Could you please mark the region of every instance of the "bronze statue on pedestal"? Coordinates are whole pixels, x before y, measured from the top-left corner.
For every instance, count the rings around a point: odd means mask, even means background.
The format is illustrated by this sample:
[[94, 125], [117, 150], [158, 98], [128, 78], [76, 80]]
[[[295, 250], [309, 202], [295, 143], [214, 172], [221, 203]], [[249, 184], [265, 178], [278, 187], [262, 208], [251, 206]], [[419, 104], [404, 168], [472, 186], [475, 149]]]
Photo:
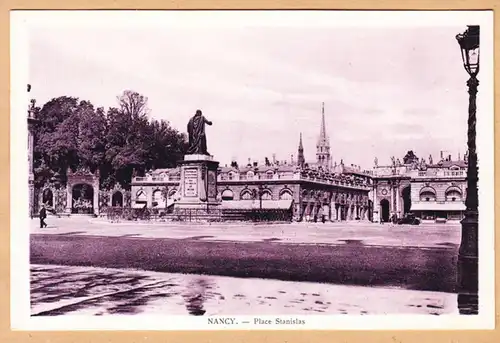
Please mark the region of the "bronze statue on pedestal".
[[195, 115], [189, 120], [187, 127], [188, 134], [189, 140], [189, 146], [186, 154], [193, 154], [210, 155], [207, 150], [207, 145], [205, 131], [205, 124], [212, 125], [212, 122], [206, 119], [202, 114], [202, 110], [197, 110]]

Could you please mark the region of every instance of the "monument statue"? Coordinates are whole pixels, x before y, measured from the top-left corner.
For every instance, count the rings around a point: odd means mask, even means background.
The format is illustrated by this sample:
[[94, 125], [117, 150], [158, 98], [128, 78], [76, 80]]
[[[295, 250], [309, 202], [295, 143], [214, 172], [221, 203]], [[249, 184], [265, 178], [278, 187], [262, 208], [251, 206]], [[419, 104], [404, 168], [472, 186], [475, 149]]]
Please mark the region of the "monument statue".
[[212, 125], [212, 122], [207, 120], [202, 114], [202, 110], [197, 110], [195, 115], [189, 120], [187, 127], [188, 134], [189, 140], [189, 146], [186, 154], [194, 154], [209, 155], [207, 149], [207, 145], [205, 131], [205, 124]]

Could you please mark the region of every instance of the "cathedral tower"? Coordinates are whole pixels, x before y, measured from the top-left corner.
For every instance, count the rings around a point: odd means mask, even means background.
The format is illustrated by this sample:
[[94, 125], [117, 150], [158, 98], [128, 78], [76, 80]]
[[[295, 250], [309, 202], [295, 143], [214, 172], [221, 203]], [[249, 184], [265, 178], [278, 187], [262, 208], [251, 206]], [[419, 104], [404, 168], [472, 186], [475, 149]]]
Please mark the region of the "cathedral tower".
[[304, 150], [302, 140], [302, 133], [300, 133], [299, 145], [298, 150], [297, 165], [301, 167], [303, 167], [305, 163], [304, 152]]
[[322, 115], [321, 122], [320, 133], [317, 144], [317, 150], [316, 154], [318, 167], [319, 165], [324, 169], [330, 169], [331, 161], [330, 150], [330, 146], [329, 139], [326, 133], [325, 115], [324, 110], [324, 103], [322, 103]]

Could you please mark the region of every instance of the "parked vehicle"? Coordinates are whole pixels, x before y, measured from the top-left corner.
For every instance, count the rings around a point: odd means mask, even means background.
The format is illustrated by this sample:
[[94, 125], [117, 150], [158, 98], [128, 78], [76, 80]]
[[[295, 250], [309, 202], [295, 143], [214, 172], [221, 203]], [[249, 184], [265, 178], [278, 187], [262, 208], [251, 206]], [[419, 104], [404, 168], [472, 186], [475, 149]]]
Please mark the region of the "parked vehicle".
[[397, 220], [397, 224], [401, 225], [404, 224], [415, 225], [419, 225], [421, 222], [420, 218], [417, 218], [415, 215], [411, 214], [406, 214], [404, 217], [400, 218]]

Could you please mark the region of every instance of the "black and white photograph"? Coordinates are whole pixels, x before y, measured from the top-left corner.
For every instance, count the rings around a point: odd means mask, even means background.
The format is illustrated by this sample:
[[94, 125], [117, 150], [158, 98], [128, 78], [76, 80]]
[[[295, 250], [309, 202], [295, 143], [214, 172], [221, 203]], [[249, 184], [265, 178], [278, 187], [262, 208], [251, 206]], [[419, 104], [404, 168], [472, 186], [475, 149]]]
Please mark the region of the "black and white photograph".
[[493, 11], [324, 11], [15, 11], [11, 12], [11, 324], [17, 330], [260, 330], [489, 329], [494, 327], [494, 202]]

